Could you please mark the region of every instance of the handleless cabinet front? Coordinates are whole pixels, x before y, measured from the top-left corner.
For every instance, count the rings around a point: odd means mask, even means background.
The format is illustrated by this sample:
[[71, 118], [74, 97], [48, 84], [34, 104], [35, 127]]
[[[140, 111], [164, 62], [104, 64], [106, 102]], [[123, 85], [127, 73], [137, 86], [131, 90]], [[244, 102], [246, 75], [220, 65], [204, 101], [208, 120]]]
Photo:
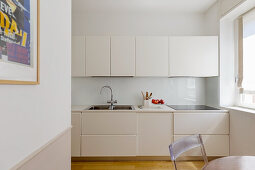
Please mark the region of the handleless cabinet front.
[[219, 135], [228, 135], [229, 133], [229, 114], [227, 113], [175, 113], [174, 116], [174, 134], [181, 135], [206, 134], [205, 135], [215, 134]]
[[98, 113], [92, 112], [94, 113], [83, 113], [82, 118], [82, 124], [81, 151], [81, 156], [93, 157], [96, 156], [136, 156], [137, 136], [137, 116], [135, 112], [96, 112]]
[[138, 116], [138, 125], [139, 123], [138, 130], [138, 155], [141, 156], [169, 156], [169, 152], [168, 147], [171, 143], [173, 139], [173, 114], [171, 113], [139, 113]]
[[219, 66], [218, 61], [218, 36], [177, 36], [175, 37], [169, 37], [169, 77], [183, 76], [202, 77], [207, 77], [218, 76], [218, 70]]
[[71, 136], [71, 155], [74, 157], [79, 157], [80, 155], [80, 149], [81, 133], [81, 113], [72, 113], [71, 120], [72, 125]]
[[[209, 156], [228, 156], [229, 154], [229, 135], [202, 135], [202, 138], [206, 152], [206, 155]], [[201, 150], [198, 146], [198, 148], [195, 148], [183, 154], [183, 156], [201, 156]], [[174, 139], [175, 141], [184, 137], [190, 136], [188, 135], [174, 135]]]
[[168, 75], [168, 37], [166, 36], [137, 36], [136, 39], [136, 76], [140, 77], [144, 77], [148, 76], [153, 77], [167, 77]]
[[85, 75], [85, 37], [83, 36], [72, 36], [72, 77], [84, 77]]
[[111, 76], [135, 76], [135, 37], [133, 36], [112, 36], [111, 39]]
[[137, 133], [137, 120], [136, 113], [134, 112], [104, 112], [100, 113], [84, 113], [82, 116], [82, 134], [85, 135], [136, 135]]
[[108, 36], [86, 36], [86, 76], [110, 76], [110, 37]]
[[100, 157], [105, 156], [136, 156], [136, 135], [82, 135], [81, 152], [81, 156], [95, 157], [98, 156]]

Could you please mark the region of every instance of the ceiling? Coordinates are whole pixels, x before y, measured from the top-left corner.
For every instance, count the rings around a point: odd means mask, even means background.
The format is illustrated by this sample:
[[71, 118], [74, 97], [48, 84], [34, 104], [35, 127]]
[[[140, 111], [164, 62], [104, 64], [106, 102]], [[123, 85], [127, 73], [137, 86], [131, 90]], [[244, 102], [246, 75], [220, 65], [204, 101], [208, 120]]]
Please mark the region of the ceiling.
[[86, 12], [141, 12], [159, 12], [180, 13], [202, 13], [204, 12], [218, 0], [72, 0], [73, 12], [75, 14], [82, 14]]

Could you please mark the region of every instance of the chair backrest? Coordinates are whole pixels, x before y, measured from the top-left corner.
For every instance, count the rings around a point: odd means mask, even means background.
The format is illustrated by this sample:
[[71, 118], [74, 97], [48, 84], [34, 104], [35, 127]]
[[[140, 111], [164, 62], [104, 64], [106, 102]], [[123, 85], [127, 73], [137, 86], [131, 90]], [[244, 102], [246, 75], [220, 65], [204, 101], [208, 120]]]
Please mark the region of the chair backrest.
[[204, 160], [206, 166], [208, 164], [208, 160], [206, 154], [203, 142], [201, 136], [202, 135], [191, 135], [193, 136], [184, 137], [178, 140], [177, 140], [169, 146], [170, 156], [171, 154], [171, 159], [173, 162], [176, 170], [177, 170], [176, 163], [176, 159], [183, 153], [194, 148], [199, 147], [201, 148], [201, 154]]

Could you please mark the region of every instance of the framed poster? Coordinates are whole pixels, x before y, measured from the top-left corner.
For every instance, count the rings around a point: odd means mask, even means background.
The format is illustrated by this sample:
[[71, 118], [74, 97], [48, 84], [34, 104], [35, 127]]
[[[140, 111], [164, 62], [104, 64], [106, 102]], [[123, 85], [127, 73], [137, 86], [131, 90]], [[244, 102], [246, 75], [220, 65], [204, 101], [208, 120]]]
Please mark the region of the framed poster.
[[39, 84], [39, 19], [39, 0], [0, 0], [0, 84]]

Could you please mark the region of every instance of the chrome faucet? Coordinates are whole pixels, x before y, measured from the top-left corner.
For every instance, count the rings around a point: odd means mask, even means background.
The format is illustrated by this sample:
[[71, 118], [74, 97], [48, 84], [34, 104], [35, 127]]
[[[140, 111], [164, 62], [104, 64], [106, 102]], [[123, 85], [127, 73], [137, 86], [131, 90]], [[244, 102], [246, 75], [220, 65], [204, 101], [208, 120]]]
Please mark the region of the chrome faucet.
[[111, 87], [109, 86], [103, 86], [101, 89], [100, 94], [101, 94], [103, 89], [106, 88], [110, 89], [111, 93], [111, 100], [109, 100], [106, 102], [110, 104], [109, 109], [112, 110], [114, 109], [114, 104], [118, 103], [117, 102], [117, 100], [113, 100], [113, 92]]

